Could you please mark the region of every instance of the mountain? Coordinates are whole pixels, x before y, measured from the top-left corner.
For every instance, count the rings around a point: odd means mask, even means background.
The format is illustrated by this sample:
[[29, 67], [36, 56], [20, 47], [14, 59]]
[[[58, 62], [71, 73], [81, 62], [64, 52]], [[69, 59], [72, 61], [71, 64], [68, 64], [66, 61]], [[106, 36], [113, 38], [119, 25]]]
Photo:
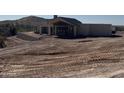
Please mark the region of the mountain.
[[21, 24], [26, 25], [36, 26], [41, 24], [48, 21], [47, 20], [47, 19], [39, 17], [33, 16], [27, 16], [29, 17], [25, 17], [15, 21], [16, 24], [20, 24], [23, 25]]
[[30, 25], [34, 25], [35, 26], [39, 24], [42, 24], [43, 22], [47, 22], [47, 19], [35, 16], [27, 16], [29, 17], [25, 17], [17, 20], [10, 20], [0, 21], [0, 25], [3, 24], [17, 24]]
[[25, 31], [33, 31], [37, 28], [35, 27], [45, 22], [47, 22], [47, 19], [35, 16], [27, 16], [29, 17], [25, 17], [17, 20], [11, 20], [1, 21], [0, 24], [14, 24], [16, 28], [16, 30], [20, 32]]
[[37, 28], [37, 26], [45, 22], [47, 22], [47, 19], [35, 16], [27, 16], [29, 17], [25, 17], [17, 20], [10, 20], [0, 21], [0, 33], [1, 33], [7, 36], [11, 36], [12, 35], [11, 32], [14, 32], [9, 30], [12, 29], [14, 27], [18, 33], [19, 32], [32, 31], [35, 31]]
[[47, 20], [47, 19], [35, 16], [27, 16], [29, 17], [25, 17], [18, 20], [15, 20], [14, 24], [15, 24], [17, 31], [21, 32], [24, 31], [33, 31], [37, 29], [36, 27], [41, 24], [48, 21]]

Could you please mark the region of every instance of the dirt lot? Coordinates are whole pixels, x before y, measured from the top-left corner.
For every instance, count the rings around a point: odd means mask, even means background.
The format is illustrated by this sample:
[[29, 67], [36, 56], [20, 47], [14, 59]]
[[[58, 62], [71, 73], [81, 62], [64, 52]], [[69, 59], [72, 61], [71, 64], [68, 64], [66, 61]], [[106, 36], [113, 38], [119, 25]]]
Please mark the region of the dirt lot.
[[[72, 77], [74, 78], [87, 77], [124, 77], [124, 37], [110, 37], [94, 38], [74, 39], [61, 39], [52, 37], [42, 38], [41, 40], [37, 41], [26, 41], [19, 39], [15, 37], [12, 37], [8, 38], [7, 43], [8, 47], [3, 49], [0, 49], [0, 77], [52, 77], [59, 77], [68, 78]], [[124, 34], [120, 34], [124, 36]]]

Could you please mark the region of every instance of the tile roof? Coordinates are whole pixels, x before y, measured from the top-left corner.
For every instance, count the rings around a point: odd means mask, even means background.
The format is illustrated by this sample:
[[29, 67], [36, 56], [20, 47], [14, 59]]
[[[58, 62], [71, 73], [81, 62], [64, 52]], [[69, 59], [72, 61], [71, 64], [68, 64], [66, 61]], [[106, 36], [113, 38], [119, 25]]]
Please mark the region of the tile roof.
[[83, 23], [78, 20], [73, 18], [62, 17], [58, 17], [55, 19], [48, 19], [48, 21], [60, 20], [58, 19], [63, 20], [74, 25], [78, 25]]

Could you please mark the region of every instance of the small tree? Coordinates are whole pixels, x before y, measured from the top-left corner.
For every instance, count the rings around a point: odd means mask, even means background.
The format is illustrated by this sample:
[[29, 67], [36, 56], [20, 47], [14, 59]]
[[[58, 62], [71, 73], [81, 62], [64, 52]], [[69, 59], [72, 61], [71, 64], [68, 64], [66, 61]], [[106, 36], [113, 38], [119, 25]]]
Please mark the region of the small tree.
[[3, 42], [7, 39], [5, 38], [7, 37], [0, 35], [0, 48], [2, 48], [6, 47], [5, 42]]
[[12, 26], [11, 24], [10, 28], [10, 32], [12, 36], [17, 34], [16, 29], [13, 24]]

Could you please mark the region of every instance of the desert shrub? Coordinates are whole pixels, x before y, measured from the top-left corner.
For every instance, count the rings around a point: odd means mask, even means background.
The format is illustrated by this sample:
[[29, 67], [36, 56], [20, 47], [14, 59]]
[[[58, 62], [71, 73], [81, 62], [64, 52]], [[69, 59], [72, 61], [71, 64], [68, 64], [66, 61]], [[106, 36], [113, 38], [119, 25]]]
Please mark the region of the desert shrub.
[[34, 26], [28, 25], [16, 24], [16, 28], [17, 32], [25, 32], [32, 31], [36, 30], [36, 27]]
[[6, 37], [1, 35], [0, 36], [0, 48], [2, 48], [6, 47], [5, 43]]
[[5, 36], [12, 36], [16, 35], [17, 31], [16, 33], [16, 29], [14, 25], [12, 24], [1, 24], [0, 27], [0, 35]]

